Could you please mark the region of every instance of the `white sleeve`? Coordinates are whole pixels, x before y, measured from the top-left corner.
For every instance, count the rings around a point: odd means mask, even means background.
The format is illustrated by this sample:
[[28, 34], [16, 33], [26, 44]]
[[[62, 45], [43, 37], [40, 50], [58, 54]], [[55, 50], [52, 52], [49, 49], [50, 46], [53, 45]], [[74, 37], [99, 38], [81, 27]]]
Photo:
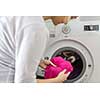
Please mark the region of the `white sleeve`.
[[[48, 37], [48, 32], [45, 26], [44, 21], [40, 21], [43, 19], [39, 18], [40, 22], [38, 20], [36, 24], [36, 19], [34, 24], [31, 24], [24, 28], [21, 32], [16, 41], [16, 59], [15, 74], [15, 82], [19, 83], [20, 82], [25, 82], [23, 83], [30, 82], [36, 82], [36, 74], [35, 76], [37, 69], [37, 68], [41, 58], [42, 57], [45, 50]], [[20, 37], [21, 36], [23, 37]]]

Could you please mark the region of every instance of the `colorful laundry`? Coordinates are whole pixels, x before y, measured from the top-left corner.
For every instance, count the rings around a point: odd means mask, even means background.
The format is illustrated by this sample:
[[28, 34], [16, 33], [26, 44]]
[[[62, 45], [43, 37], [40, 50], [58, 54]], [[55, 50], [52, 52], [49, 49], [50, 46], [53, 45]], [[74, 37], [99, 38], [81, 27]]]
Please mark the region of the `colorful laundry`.
[[73, 71], [73, 67], [70, 62], [65, 60], [61, 57], [60, 56], [58, 57], [53, 57], [51, 60], [51, 62], [55, 64], [57, 66], [55, 67], [51, 65], [48, 65], [45, 70], [45, 76], [44, 74], [45, 79], [53, 78], [57, 77], [58, 74], [65, 69], [66, 69], [66, 72], [64, 73], [72, 72]]

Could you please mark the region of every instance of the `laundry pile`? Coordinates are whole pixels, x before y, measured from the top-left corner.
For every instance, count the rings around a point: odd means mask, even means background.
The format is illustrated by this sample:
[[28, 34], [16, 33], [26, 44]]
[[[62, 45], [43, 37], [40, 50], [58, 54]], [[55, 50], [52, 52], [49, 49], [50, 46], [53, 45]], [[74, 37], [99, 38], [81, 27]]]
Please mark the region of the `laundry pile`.
[[45, 79], [54, 78], [62, 71], [65, 69], [66, 69], [66, 72], [64, 73], [72, 72], [73, 71], [73, 67], [70, 62], [65, 60], [61, 57], [60, 56], [58, 57], [53, 57], [51, 60], [51, 62], [55, 64], [57, 66], [55, 67], [51, 65], [48, 65], [45, 70], [45, 74], [44, 77]]

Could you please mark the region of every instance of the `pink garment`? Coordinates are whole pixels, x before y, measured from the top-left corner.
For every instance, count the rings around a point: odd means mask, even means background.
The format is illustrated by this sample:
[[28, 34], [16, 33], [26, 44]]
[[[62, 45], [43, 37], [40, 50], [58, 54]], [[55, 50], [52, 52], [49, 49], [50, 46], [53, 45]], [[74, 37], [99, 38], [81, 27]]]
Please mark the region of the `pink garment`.
[[51, 62], [55, 64], [57, 67], [51, 66], [53, 65], [48, 65], [45, 70], [45, 76], [44, 74], [45, 79], [54, 78], [62, 71], [65, 69], [67, 70], [66, 73], [74, 71], [73, 70], [73, 68], [70, 62], [65, 60], [61, 57], [55, 57], [51, 59]]

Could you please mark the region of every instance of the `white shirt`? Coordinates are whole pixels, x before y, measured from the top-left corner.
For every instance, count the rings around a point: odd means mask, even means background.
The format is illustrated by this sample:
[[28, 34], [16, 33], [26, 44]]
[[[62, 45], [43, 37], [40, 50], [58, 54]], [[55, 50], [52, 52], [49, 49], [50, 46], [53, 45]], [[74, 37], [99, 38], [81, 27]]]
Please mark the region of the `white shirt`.
[[31, 17], [25, 16], [27, 17], [0, 17], [0, 82], [36, 82], [36, 75], [37, 68], [41, 58], [42, 58], [44, 52], [46, 47], [46, 45], [48, 38], [48, 31], [46, 27], [43, 19], [41, 18], [43, 17], [36, 17], [38, 16]]

